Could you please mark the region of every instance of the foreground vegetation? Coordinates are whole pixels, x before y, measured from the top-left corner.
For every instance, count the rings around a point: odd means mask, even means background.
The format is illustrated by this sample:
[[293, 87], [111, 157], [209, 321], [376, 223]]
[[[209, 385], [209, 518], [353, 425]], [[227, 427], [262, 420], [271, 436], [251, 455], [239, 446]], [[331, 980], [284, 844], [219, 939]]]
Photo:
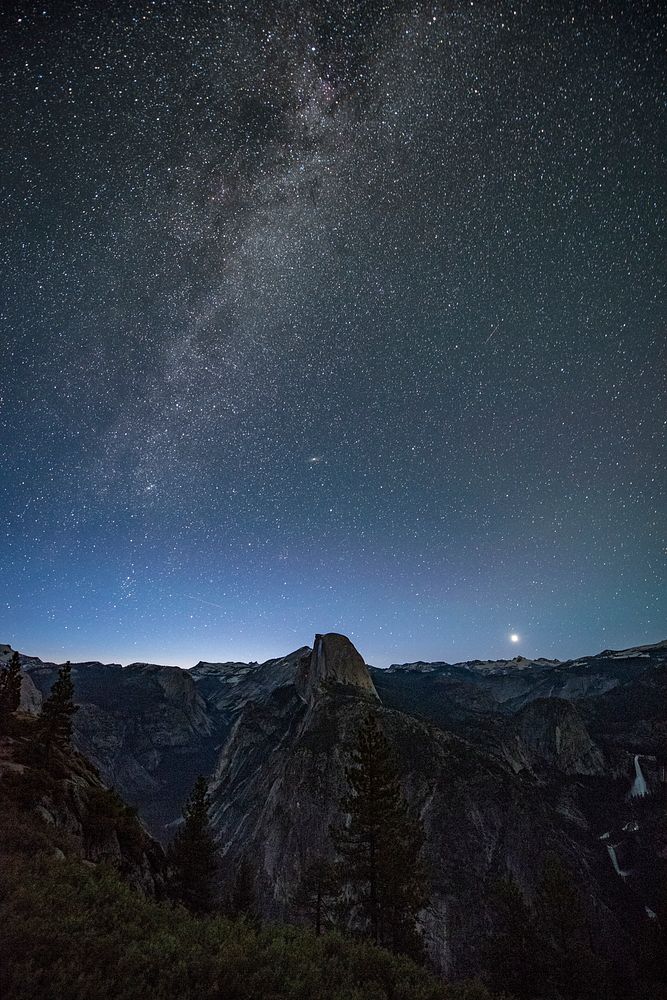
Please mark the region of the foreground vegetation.
[[[184, 823], [167, 854], [147, 835], [132, 809], [102, 783], [96, 769], [71, 747], [71, 719], [75, 709], [69, 667], [65, 664], [39, 719], [17, 712], [19, 689], [14, 675], [0, 676], [0, 992], [2, 1000], [211, 1000], [494, 1000], [661, 1000], [666, 997], [664, 932], [657, 921], [647, 925], [636, 967], [643, 981], [623, 981], [592, 951], [578, 890], [557, 857], [549, 857], [532, 907], [511, 878], [500, 879], [496, 887], [497, 928], [485, 945], [485, 980], [495, 994], [480, 982], [447, 985], [409, 958], [377, 946], [384, 942], [400, 952], [419, 944], [413, 934], [414, 914], [420, 905], [419, 832], [406, 810], [389, 763], [378, 769], [372, 762], [391, 758], [372, 719], [364, 726], [349, 777], [354, 793], [346, 807], [352, 818], [346, 832], [333, 831], [346, 874], [366, 939], [335, 932], [329, 912], [340, 888], [335, 866], [316, 861], [305, 878], [297, 904], [314, 928], [261, 924], [252, 902], [251, 879], [241, 863], [230, 904], [222, 915], [213, 897], [214, 845], [208, 823], [206, 782], [199, 778], [184, 811]], [[359, 848], [370, 839], [379, 847], [370, 859]], [[376, 889], [364, 895], [367, 882]]]
[[[135, 816], [113, 791], [104, 788], [89, 762], [69, 746], [68, 732], [58, 733], [44, 754], [43, 725], [37, 720], [15, 714], [0, 734], [0, 995], [3, 1000], [175, 1000], [490, 1000], [491, 994], [479, 983], [447, 986], [418, 964], [364, 941], [333, 932], [322, 934], [295, 926], [260, 926], [256, 920], [194, 913], [172, 899], [154, 897], [169, 892], [164, 855], [143, 831]], [[128, 878], [151, 887], [148, 895], [127, 884]]]
[[418, 966], [367, 943], [332, 934], [318, 936], [293, 926], [266, 927], [260, 930], [242, 920], [194, 916], [182, 908], [144, 898], [121, 882], [115, 872], [106, 866], [87, 867], [79, 861], [56, 860], [42, 856], [30, 863], [20, 858], [4, 868], [0, 883], [0, 945], [4, 958], [0, 993], [5, 1000], [87, 1000], [105, 996], [120, 1000], [218, 1000], [313, 1000], [483, 1000], [490, 995], [480, 986], [446, 987]]

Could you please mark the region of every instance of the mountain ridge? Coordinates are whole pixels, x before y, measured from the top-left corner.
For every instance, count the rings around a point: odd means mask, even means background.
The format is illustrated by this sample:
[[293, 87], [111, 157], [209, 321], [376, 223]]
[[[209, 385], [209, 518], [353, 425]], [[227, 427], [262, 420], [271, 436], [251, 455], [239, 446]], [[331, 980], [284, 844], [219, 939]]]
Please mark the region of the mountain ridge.
[[[576, 665], [579, 661], [607, 657], [621, 658], [628, 654], [634, 654], [667, 651], [667, 638], [656, 642], [616, 649], [606, 648], [594, 654], [585, 654], [567, 659], [543, 657], [526, 657], [521, 654], [509, 658], [485, 659], [477, 658], [463, 661], [421, 660], [390, 663], [387, 667], [378, 667], [373, 664], [367, 664], [372, 670], [393, 671], [410, 668], [431, 667], [455, 667], [459, 668], [491, 665], [533, 664], [548, 666]], [[286, 659], [311, 651], [313, 647], [304, 645], [284, 655], [272, 657], [264, 661], [250, 660], [210, 661], [200, 660], [191, 666], [183, 666], [176, 664], [161, 664], [151, 661], [130, 661], [125, 664], [113, 661], [89, 660], [70, 660], [73, 666], [96, 665], [115, 667], [122, 670], [130, 668], [157, 667], [164, 669], [175, 669], [187, 672], [235, 668], [249, 668], [266, 667], [272, 663], [279, 663]], [[17, 651], [26, 664], [59, 666], [66, 661], [48, 660], [35, 655], [21, 652], [8, 643], [0, 643], [0, 666], [8, 662], [13, 652]], [[332, 635], [341, 633], [323, 633]]]
[[[474, 975], [482, 961], [478, 944], [494, 923], [487, 890], [493, 879], [510, 871], [530, 901], [547, 851], [556, 850], [587, 889], [592, 935], [611, 956], [651, 913], [661, 913], [654, 872], [667, 858], [667, 837], [660, 805], [665, 799], [667, 642], [611, 650], [565, 662], [496, 661], [492, 669], [468, 664], [431, 664], [431, 669], [381, 669], [369, 666], [347, 637], [329, 632], [284, 656], [257, 663], [199, 663], [189, 670], [158, 664], [107, 665], [92, 661], [71, 666], [79, 710], [74, 719], [74, 742], [124, 798], [136, 807], [153, 835], [165, 842], [170, 837], [196, 774], [210, 775], [213, 827], [224, 869], [233, 872], [246, 854], [253, 859], [258, 906], [266, 919], [291, 919], [291, 902], [309, 857], [332, 852], [329, 829], [338, 819], [353, 734], [369, 711], [376, 715], [396, 753], [404, 795], [425, 826], [426, 853], [432, 873], [430, 910], [422, 917], [430, 959], [445, 975]], [[21, 657], [24, 672], [41, 698], [48, 692], [58, 667], [35, 658]]]

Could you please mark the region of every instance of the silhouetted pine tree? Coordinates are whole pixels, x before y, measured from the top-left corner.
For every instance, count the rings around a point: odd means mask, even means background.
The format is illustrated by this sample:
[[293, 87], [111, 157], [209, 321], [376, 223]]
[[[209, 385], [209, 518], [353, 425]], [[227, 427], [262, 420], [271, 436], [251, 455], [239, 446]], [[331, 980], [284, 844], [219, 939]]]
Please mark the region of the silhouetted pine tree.
[[[667, 997], [667, 911], [663, 910], [663, 920], [657, 914], [652, 918], [648, 916], [639, 929], [637, 956], [637, 963], [639, 978], [634, 985], [633, 1000], [640, 1000], [644, 997], [659, 998]], [[664, 900], [667, 904], [667, 879], [657, 864], [657, 884], [661, 889]]]
[[2, 731], [6, 730], [10, 717], [16, 712], [20, 705], [21, 683], [21, 670], [18, 652], [14, 652], [8, 666], [0, 672], [0, 727]]
[[593, 953], [585, 914], [580, 896], [566, 867], [558, 856], [552, 853], [546, 856], [542, 880], [538, 887], [535, 902], [538, 927], [547, 944], [544, 954], [548, 964], [546, 975], [556, 995], [573, 1000], [596, 1000], [604, 988], [606, 977], [605, 963]]
[[539, 1000], [550, 995], [545, 980], [545, 967], [543, 961], [544, 946], [539, 937], [532, 914], [517, 883], [509, 876], [499, 880], [493, 888], [491, 895], [492, 906], [495, 911], [497, 931], [486, 945], [483, 961], [493, 992], [506, 993], [519, 1000]]
[[545, 860], [542, 879], [538, 887], [536, 898], [536, 911], [542, 929], [551, 939], [556, 949], [564, 953], [576, 941], [581, 940], [585, 925], [584, 915], [579, 895], [569, 878], [564, 865], [557, 855], [550, 853]]
[[306, 918], [312, 925], [318, 937], [322, 930], [333, 923], [339, 886], [335, 866], [322, 857], [317, 857], [306, 867], [293, 899], [293, 905], [298, 915]]
[[70, 746], [72, 729], [72, 717], [78, 709], [73, 700], [74, 686], [71, 677], [71, 666], [69, 661], [59, 668], [58, 677], [51, 689], [49, 696], [43, 704], [40, 723], [40, 734], [48, 758], [54, 746], [65, 747]]
[[254, 882], [255, 873], [248, 856], [245, 852], [240, 860], [232, 887], [229, 906], [231, 914], [237, 917], [242, 917], [255, 922], [258, 916]]
[[194, 912], [210, 912], [214, 903], [214, 879], [216, 868], [215, 845], [209, 822], [209, 808], [210, 802], [207, 792], [207, 781], [199, 775], [183, 811], [184, 823], [177, 833], [168, 850], [169, 880], [169, 891], [172, 898], [181, 902]]
[[349, 815], [348, 825], [332, 832], [338, 856], [338, 868], [349, 916], [377, 943], [396, 951], [418, 957], [422, 955], [421, 940], [416, 917], [427, 901], [427, 882], [421, 860], [422, 834], [418, 825], [410, 816], [402, 793], [397, 769], [391, 748], [373, 715], [369, 714], [361, 727], [352, 754], [352, 766], [346, 771], [350, 791], [341, 802], [341, 810]]

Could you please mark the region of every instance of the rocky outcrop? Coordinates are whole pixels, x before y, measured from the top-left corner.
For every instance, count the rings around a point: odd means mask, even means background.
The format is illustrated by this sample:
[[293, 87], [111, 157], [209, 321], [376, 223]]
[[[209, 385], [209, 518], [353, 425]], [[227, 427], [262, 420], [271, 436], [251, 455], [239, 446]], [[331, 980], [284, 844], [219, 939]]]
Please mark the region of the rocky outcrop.
[[602, 751], [594, 744], [579, 713], [573, 704], [561, 699], [540, 699], [531, 702], [514, 717], [510, 726], [510, 733], [504, 744], [504, 754], [517, 772], [524, 766], [537, 773], [546, 766], [557, 770], [566, 775], [603, 775], [607, 766]]
[[307, 704], [312, 704], [323, 691], [336, 685], [349, 687], [377, 699], [378, 695], [365, 663], [362, 657], [347, 637], [336, 633], [329, 633], [322, 635], [316, 634], [312, 650], [303, 656], [296, 679], [296, 685], [300, 696]]
[[[168, 841], [197, 774], [212, 774], [220, 749], [245, 704], [259, 704], [285, 685], [293, 689], [296, 672], [302, 657], [311, 650], [305, 646], [287, 655], [261, 663], [199, 663], [190, 671], [167, 665], [133, 663], [125, 667], [92, 661], [72, 664], [72, 676], [79, 709], [74, 718], [74, 740], [77, 748], [91, 760], [107, 784], [117, 789], [124, 799], [137, 807], [155, 837]], [[40, 699], [49, 691], [57, 673], [57, 665], [22, 656], [26, 676]]]
[[230, 720], [249, 702], [261, 703], [280, 687], [293, 685], [297, 671], [303, 657], [310, 655], [310, 647], [304, 646], [282, 657], [274, 658], [262, 663], [253, 662], [249, 663], [236, 662], [216, 663], [200, 662], [189, 672], [195, 682], [198, 692], [202, 695], [211, 714], [223, 715]]
[[[587, 882], [601, 861], [595, 844], [576, 843], [555, 802], [540, 792], [540, 781], [528, 772], [517, 774], [509, 764], [426, 722], [383, 707], [378, 700], [345, 685], [322, 690], [314, 702], [307, 704], [294, 692], [282, 691], [260, 706], [247, 706], [230, 735], [212, 783], [212, 820], [222, 857], [223, 872], [231, 879], [243, 855], [249, 855], [258, 874], [255, 890], [265, 919], [294, 919], [291, 903], [307, 863], [318, 855], [332, 856], [330, 828], [344, 822], [339, 806], [346, 787], [346, 770], [355, 733], [370, 709], [376, 715], [399, 760], [403, 789], [414, 812], [420, 816], [426, 836], [426, 863], [432, 874], [431, 899], [422, 921], [431, 961], [447, 975], [466, 975], [479, 968], [481, 943], [495, 920], [486, 890], [493, 879], [510, 870], [529, 894], [540, 877], [545, 851], [556, 849]], [[604, 893], [594, 890], [595, 905], [607, 922], [607, 934], [620, 933]]]
[[21, 681], [21, 693], [20, 708], [29, 714], [36, 715], [41, 711], [43, 700], [43, 696], [34, 683], [29, 675], [24, 672]]
[[47, 765], [40, 752], [35, 722], [24, 717], [15, 723], [13, 736], [0, 737], [0, 844], [9, 847], [28, 818], [41, 830], [41, 849], [51, 841], [53, 856], [76, 856], [92, 864], [104, 863], [117, 869], [126, 881], [147, 895], [160, 896], [164, 890], [165, 859], [162, 849], [148, 834], [133, 811], [112, 791], [105, 786], [95, 768], [80, 754], [71, 749], [54, 750]]
[[[72, 677], [79, 709], [74, 718], [74, 741], [76, 746], [99, 770], [104, 782], [116, 788], [126, 801], [137, 807], [154, 835], [168, 840], [168, 825], [177, 820], [197, 773], [211, 773], [215, 760], [217, 746], [226, 733], [216, 731], [216, 723], [189, 672], [173, 666], [135, 663], [126, 666], [88, 662], [72, 664]], [[25, 662], [25, 669], [43, 695], [48, 693], [57, 673], [57, 665], [32, 659]]]

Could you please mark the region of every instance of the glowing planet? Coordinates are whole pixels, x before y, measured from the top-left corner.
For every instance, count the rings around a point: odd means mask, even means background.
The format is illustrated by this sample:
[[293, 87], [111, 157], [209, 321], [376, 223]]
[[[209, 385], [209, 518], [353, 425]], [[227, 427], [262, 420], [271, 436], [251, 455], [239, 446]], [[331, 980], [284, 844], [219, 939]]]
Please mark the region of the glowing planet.
[[516, 643], [519, 641], [520, 637], [517, 633], [513, 633], [511, 634], [510, 635], [510, 640], [512, 643]]

